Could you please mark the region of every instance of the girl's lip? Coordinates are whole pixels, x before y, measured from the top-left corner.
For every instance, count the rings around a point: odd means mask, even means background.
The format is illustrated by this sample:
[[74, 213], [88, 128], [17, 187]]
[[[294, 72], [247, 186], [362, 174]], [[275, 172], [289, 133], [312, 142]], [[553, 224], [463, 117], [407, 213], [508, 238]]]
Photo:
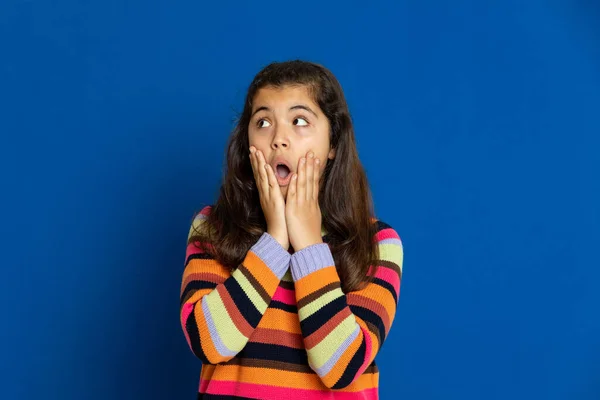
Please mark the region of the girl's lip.
[[285, 158], [281, 157], [276, 157], [276, 158], [272, 160], [270, 164], [274, 171], [278, 170], [277, 169], [277, 165], [281, 165], [280, 164], [287, 166], [291, 173], [292, 171], [292, 166]]

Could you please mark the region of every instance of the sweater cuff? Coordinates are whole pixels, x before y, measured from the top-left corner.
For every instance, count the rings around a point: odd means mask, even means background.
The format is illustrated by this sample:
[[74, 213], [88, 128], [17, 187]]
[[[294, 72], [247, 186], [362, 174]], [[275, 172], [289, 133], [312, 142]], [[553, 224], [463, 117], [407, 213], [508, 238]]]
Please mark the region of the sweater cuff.
[[291, 255], [291, 271], [294, 282], [316, 271], [329, 266], [335, 266], [334, 260], [329, 247], [328, 243], [318, 243], [306, 247]]
[[283, 248], [279, 242], [268, 233], [264, 232], [257, 242], [249, 249], [254, 252], [269, 268], [276, 275], [278, 279], [281, 279], [289, 266], [290, 256], [289, 252]]

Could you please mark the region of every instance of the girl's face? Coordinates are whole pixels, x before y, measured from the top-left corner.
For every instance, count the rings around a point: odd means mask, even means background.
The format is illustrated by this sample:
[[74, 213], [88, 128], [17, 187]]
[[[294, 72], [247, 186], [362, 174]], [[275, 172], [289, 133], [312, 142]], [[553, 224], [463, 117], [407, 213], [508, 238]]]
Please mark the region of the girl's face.
[[[330, 125], [328, 120], [319, 107], [311, 98], [306, 86], [285, 86], [280, 88], [266, 87], [259, 89], [254, 98], [251, 118], [248, 128], [249, 144], [262, 152], [266, 162], [271, 165], [278, 179], [279, 186], [286, 200], [291, 174], [297, 172], [300, 159], [307, 156], [310, 150], [321, 161], [319, 168], [322, 172], [329, 159], [335, 158], [335, 149], [330, 149], [330, 143], [329, 139]], [[290, 169], [289, 176], [286, 168], [276, 168], [279, 162], [287, 164]]]

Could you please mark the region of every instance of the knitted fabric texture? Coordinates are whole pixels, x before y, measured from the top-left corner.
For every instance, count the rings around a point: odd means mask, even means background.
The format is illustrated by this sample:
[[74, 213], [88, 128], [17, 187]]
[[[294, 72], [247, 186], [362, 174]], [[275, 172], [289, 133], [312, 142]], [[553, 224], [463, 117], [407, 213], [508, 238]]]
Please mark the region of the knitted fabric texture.
[[379, 372], [375, 358], [389, 333], [395, 314], [400, 292], [403, 258], [403, 247], [400, 237], [393, 228], [380, 220], [372, 219], [377, 225], [376, 241], [381, 256], [369, 266], [370, 282], [362, 289], [344, 294], [325, 233], [322, 243], [312, 245], [291, 254], [266, 232], [259, 239], [248, 251], [242, 263], [232, 272], [217, 262], [211, 254], [202, 251], [190, 239], [195, 229], [200, 229], [211, 209], [209, 205], [195, 216], [189, 235], [180, 295], [180, 311], [181, 325], [190, 349], [202, 362], [197, 399], [378, 399]]

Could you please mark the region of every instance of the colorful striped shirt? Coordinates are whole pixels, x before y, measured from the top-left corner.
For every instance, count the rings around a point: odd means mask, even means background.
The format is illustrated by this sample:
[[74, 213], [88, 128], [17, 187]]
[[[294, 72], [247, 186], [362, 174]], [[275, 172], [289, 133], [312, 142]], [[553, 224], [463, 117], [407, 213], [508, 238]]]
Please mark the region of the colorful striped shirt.
[[400, 237], [392, 227], [374, 218], [377, 228], [376, 238], [380, 255], [369, 267], [370, 282], [362, 289], [344, 294], [325, 232], [322, 228], [323, 243], [311, 245], [291, 254], [266, 232], [258, 240], [248, 251], [242, 263], [232, 272], [216, 261], [211, 254], [201, 251], [191, 238], [195, 229], [199, 229], [212, 207], [207, 206], [195, 216], [189, 233], [180, 297], [180, 315], [182, 328], [190, 349], [202, 362], [197, 399], [344, 399], [378, 399], [379, 370], [374, 359], [389, 333], [394, 318], [400, 290], [403, 258], [403, 247]]

